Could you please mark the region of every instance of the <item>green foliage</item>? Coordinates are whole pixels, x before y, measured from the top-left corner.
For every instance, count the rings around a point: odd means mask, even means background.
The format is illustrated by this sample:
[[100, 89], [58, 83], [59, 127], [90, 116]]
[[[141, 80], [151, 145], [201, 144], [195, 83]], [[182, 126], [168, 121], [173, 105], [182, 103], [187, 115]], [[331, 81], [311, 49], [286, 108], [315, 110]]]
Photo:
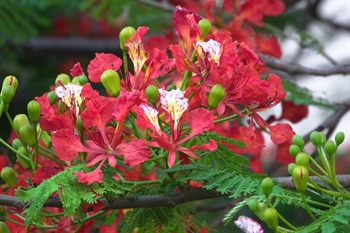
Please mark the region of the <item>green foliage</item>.
[[287, 93], [286, 101], [287, 100], [292, 101], [297, 105], [312, 105], [321, 107], [333, 110], [335, 110], [335, 107], [327, 101], [327, 100], [320, 97], [316, 97], [314, 93], [308, 89], [306, 88], [301, 87], [294, 83], [284, 80], [282, 82], [284, 89]]
[[91, 192], [89, 188], [85, 185], [77, 182], [77, 177], [73, 174], [83, 169], [84, 164], [80, 164], [66, 169], [65, 171], [61, 172], [50, 178], [45, 180], [40, 184], [37, 187], [26, 190], [19, 188], [16, 191], [16, 196], [19, 200], [24, 202], [28, 202], [27, 207], [23, 213], [27, 215], [26, 220], [26, 224], [29, 225], [34, 224], [40, 222], [42, 215], [41, 211], [43, 206], [46, 201], [53, 193], [58, 192], [61, 201], [63, 205], [65, 216], [71, 216], [76, 210], [83, 201], [88, 203], [92, 203], [96, 202], [95, 194]]
[[344, 201], [343, 203], [339, 203], [333, 208], [327, 211], [325, 211], [323, 215], [318, 219], [310, 224], [295, 231], [295, 233], [303, 233], [320, 232], [324, 233], [343, 232], [348, 232], [349, 223], [350, 217], [350, 202], [348, 201]]

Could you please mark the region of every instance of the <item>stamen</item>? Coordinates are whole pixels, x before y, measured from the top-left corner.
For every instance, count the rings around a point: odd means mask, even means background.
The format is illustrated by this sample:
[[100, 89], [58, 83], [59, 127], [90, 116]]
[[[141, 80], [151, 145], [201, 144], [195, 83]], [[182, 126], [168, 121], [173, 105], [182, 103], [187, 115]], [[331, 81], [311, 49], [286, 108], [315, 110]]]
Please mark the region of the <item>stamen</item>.
[[63, 86], [59, 86], [55, 88], [55, 92], [58, 97], [70, 108], [74, 108], [73, 109], [74, 112], [75, 110], [76, 114], [79, 114], [79, 108], [82, 102], [82, 99], [80, 95], [83, 87], [78, 85], [70, 84], [71, 83], [68, 84]]

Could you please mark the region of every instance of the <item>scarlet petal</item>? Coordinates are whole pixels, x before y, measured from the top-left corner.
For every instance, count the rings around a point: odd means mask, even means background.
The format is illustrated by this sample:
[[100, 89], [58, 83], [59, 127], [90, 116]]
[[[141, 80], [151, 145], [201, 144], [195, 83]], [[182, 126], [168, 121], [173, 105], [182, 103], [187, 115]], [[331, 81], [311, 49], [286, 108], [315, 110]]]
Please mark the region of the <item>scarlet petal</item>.
[[295, 158], [289, 154], [289, 148], [291, 144], [287, 142], [283, 143], [278, 145], [277, 157], [276, 159], [278, 163], [283, 164], [287, 164], [295, 162]]
[[90, 62], [88, 66], [88, 70], [89, 80], [93, 82], [101, 82], [101, 77], [102, 73], [106, 70], [113, 70], [118, 71], [120, 67], [122, 64], [122, 60], [118, 57], [113, 54], [97, 53], [96, 53], [94, 59]]
[[295, 134], [295, 133], [290, 125], [286, 123], [279, 123], [273, 126], [268, 126], [268, 127], [270, 131], [271, 140], [272, 140], [274, 144], [280, 144], [284, 142], [288, 142], [290, 143], [292, 142], [292, 138]]
[[83, 151], [85, 147], [81, 143], [78, 135], [73, 134], [73, 130], [69, 129], [63, 129], [57, 131], [52, 134], [52, 144], [55, 149], [56, 152], [60, 159], [64, 161], [70, 161], [75, 158], [78, 152]]
[[176, 154], [175, 151], [170, 151], [168, 157], [168, 162], [167, 160], [169, 168], [171, 168], [175, 163], [176, 158]]
[[211, 112], [206, 109], [202, 108], [198, 108], [190, 112], [190, 123], [192, 131], [191, 132], [191, 136], [193, 137], [194, 135], [201, 134], [205, 131], [208, 131], [214, 128], [214, 119], [215, 119]]
[[195, 146], [197, 145], [191, 147], [190, 150], [204, 150], [213, 151], [217, 149], [217, 145], [215, 141], [212, 139], [210, 139], [209, 143], [198, 146]]
[[97, 169], [92, 172], [86, 173], [82, 171], [75, 174], [78, 178], [78, 182], [83, 183], [85, 183], [89, 185], [93, 183], [94, 182], [102, 183], [103, 174], [101, 170], [99, 169]]
[[124, 156], [124, 163], [129, 166], [133, 167], [149, 159], [150, 157], [150, 152], [148, 147], [146, 144], [144, 139], [139, 139], [130, 142], [126, 142], [119, 145], [118, 148], [120, 148], [119, 153], [120, 154]]
[[70, 75], [73, 77], [84, 75], [85, 75], [81, 66], [80, 62], [77, 63], [72, 67], [70, 71]]

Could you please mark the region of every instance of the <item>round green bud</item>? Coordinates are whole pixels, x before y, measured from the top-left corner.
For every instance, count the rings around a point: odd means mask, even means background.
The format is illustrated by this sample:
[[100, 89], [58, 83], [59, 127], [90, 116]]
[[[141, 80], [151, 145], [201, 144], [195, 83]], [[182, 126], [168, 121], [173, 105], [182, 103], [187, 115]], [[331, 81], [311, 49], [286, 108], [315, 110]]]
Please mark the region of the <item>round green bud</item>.
[[304, 192], [307, 188], [307, 183], [309, 175], [308, 169], [306, 167], [297, 165], [293, 170], [292, 175], [296, 188], [299, 192]]
[[297, 165], [296, 163], [291, 163], [289, 164], [288, 165], [288, 172], [291, 176], [294, 169]]
[[54, 91], [52, 91], [48, 93], [47, 97], [48, 97], [50, 101], [50, 105], [52, 106], [53, 105], [58, 101], [58, 97]]
[[129, 26], [126, 27], [121, 30], [119, 35], [120, 47], [123, 51], [126, 51], [127, 50], [124, 44], [128, 40], [134, 35], [136, 31], [133, 27]]
[[270, 195], [274, 186], [274, 183], [270, 177], [266, 177], [266, 178], [262, 180], [261, 185], [261, 189], [263, 194], [267, 196]]
[[16, 138], [12, 141], [12, 147], [16, 150], [22, 146], [23, 146], [23, 145], [20, 139]]
[[22, 126], [26, 125], [30, 125], [28, 117], [24, 114], [19, 114], [15, 116], [13, 120], [13, 123], [15, 130], [19, 131]]
[[86, 84], [87, 82], [88, 84], [88, 80], [87, 76], [83, 75], [77, 77], [79, 77], [79, 84], [82, 86]]
[[310, 141], [316, 146], [321, 146], [323, 144], [323, 140], [325, 143], [325, 139], [322, 139], [326, 137], [325, 136], [323, 133], [314, 131], [310, 134]]
[[303, 152], [301, 152], [297, 154], [296, 159], [296, 161], [295, 159], [297, 165], [304, 166], [307, 168], [309, 167], [310, 157], [309, 155]]
[[55, 84], [57, 86], [66, 85], [71, 82], [71, 79], [69, 75], [63, 73], [61, 74], [60, 74], [56, 77]]
[[297, 154], [301, 152], [301, 150], [299, 146], [292, 144], [289, 148], [289, 152], [294, 158], [298, 155]]
[[159, 95], [158, 88], [153, 85], [149, 85], [146, 89], [145, 94], [146, 92], [146, 96], [149, 102], [153, 104], [156, 104], [158, 100]]
[[11, 75], [9, 76], [7, 76], [3, 81], [1, 92], [2, 93], [4, 88], [10, 86], [11, 86], [16, 90], [18, 86], [18, 81], [16, 77]]
[[328, 140], [325, 145], [325, 149], [326, 153], [330, 156], [334, 154], [335, 154], [335, 153], [337, 149], [337, 147], [335, 143], [333, 142], [335, 141], [329, 140]]
[[212, 26], [210, 21], [207, 19], [203, 19], [199, 21], [198, 24], [199, 27], [202, 32], [204, 37], [206, 37], [210, 31], [211, 30], [211, 26]]
[[338, 132], [335, 136], [335, 141], [337, 146], [338, 146], [344, 141], [345, 137], [344, 132]]
[[208, 99], [208, 106], [211, 108], [216, 108], [220, 102], [221, 102], [225, 95], [225, 91], [224, 87], [220, 84], [215, 84], [212, 88], [209, 94]]
[[27, 109], [29, 118], [32, 122], [36, 122], [38, 121], [40, 117], [40, 113], [41, 109], [40, 104], [35, 100], [30, 101], [27, 105]]
[[294, 135], [292, 139], [292, 142], [300, 148], [303, 148], [305, 144], [304, 140], [303, 139], [300, 135]]
[[251, 199], [253, 200], [249, 200], [248, 205], [249, 209], [253, 212], [255, 213], [255, 212], [259, 211], [260, 207], [259, 209], [259, 204], [257, 200], [255, 199]]
[[1, 221], [0, 222], [0, 232], [3, 233], [11, 233], [10, 229], [9, 228], [5, 222]]
[[16, 184], [17, 186], [18, 181], [15, 173], [13, 169], [14, 168], [8, 167], [4, 167], [1, 171], [1, 177], [6, 183], [7, 184], [11, 187], [15, 186]]
[[79, 78], [78, 76], [77, 76], [73, 78], [71, 82], [73, 84], [80, 85]]
[[23, 167], [23, 168], [28, 169], [31, 167], [29, 160], [29, 154], [28, 150], [24, 149], [26, 148], [22, 146], [17, 149], [16, 157], [17, 159]]
[[2, 92], [1, 94], [1, 98], [4, 104], [9, 104], [12, 100], [15, 94], [15, 88], [12, 86], [7, 86], [5, 87], [4, 87]]
[[47, 147], [50, 147], [51, 145], [51, 138], [48, 132], [44, 131], [42, 131], [41, 135], [41, 139]]
[[108, 70], [104, 71], [101, 77], [101, 81], [103, 85], [107, 91], [111, 96], [118, 97], [120, 92], [120, 78], [117, 72], [113, 70]]
[[264, 213], [264, 220], [267, 224], [270, 229], [275, 230], [278, 226], [278, 212], [273, 208], [267, 208]]
[[28, 145], [32, 147], [33, 146], [34, 146], [36, 141], [35, 138], [35, 133], [34, 128], [30, 125], [22, 125], [19, 131], [20, 134]]

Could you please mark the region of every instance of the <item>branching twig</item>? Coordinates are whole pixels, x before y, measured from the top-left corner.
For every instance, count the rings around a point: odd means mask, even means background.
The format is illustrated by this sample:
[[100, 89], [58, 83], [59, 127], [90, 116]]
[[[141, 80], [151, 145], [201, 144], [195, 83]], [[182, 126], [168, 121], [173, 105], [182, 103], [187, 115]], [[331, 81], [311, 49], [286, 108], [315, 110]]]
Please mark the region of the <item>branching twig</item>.
[[327, 68], [319, 69], [321, 68], [314, 69], [316, 68], [310, 68], [297, 64], [284, 62], [268, 56], [262, 55], [258, 55], [265, 64], [267, 66], [271, 68], [285, 72], [291, 75], [300, 74], [314, 75], [321, 76], [327, 76], [339, 74], [346, 75], [346, 74], [350, 74], [350, 64], [344, 65], [335, 66]]
[[[113, 209], [136, 208], [143, 208], [166, 207], [173, 207], [184, 203], [212, 198], [221, 197], [226, 196], [222, 194], [213, 190], [209, 190], [198, 188], [188, 188], [188, 189], [177, 192], [170, 194], [147, 195], [133, 196], [119, 197], [108, 200], [101, 200], [104, 202], [106, 210]], [[4, 205], [19, 208], [25, 208], [26, 203], [19, 201], [16, 197], [12, 196], [4, 195], [0, 194], [0, 205]], [[295, 189], [294, 183], [291, 177], [281, 177], [276, 179], [276, 181], [279, 182], [282, 187], [288, 189]], [[62, 208], [62, 202], [56, 197], [51, 197], [45, 202], [44, 207], [55, 207]], [[350, 175], [338, 175], [337, 178], [340, 184], [345, 188], [350, 188]], [[315, 182], [322, 181], [317, 177], [309, 177]]]

